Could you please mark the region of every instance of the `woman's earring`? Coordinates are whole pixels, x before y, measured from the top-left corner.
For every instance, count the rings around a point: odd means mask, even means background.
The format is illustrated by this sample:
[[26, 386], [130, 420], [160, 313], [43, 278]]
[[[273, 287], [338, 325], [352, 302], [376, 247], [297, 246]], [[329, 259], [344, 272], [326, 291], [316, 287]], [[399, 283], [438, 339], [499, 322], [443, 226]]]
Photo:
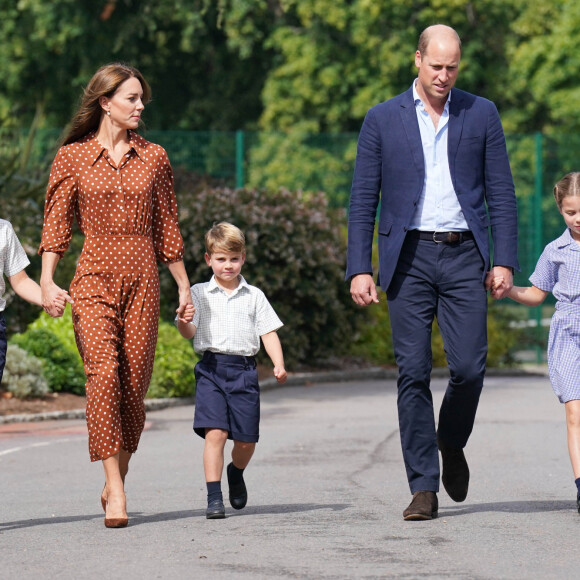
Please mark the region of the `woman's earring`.
[[107, 111], [107, 115], [110, 116], [110, 111]]

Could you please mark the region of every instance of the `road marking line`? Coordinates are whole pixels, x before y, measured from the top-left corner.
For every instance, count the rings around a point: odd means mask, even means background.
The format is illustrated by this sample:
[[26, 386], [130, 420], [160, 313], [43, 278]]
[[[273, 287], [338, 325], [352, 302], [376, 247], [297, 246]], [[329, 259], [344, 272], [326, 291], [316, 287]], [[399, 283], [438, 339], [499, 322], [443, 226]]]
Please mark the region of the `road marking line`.
[[56, 443], [61, 443], [73, 441], [77, 441], [79, 439], [68, 438], [63, 439], [59, 439], [46, 442], [39, 442], [35, 443], [25, 446], [21, 446], [7, 449], [3, 451], [0, 451], [0, 456], [2, 456], [21, 451], [28, 449], [46, 446]]

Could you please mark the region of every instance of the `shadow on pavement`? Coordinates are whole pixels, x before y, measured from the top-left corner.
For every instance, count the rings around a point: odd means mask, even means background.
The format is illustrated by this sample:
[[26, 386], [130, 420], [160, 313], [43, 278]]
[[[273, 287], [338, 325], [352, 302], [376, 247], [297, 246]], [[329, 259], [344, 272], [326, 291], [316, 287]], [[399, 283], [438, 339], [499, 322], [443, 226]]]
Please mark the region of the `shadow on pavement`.
[[471, 504], [461, 506], [439, 507], [439, 517], [452, 517], [475, 513], [491, 512], [510, 513], [538, 513], [575, 510], [577, 509], [574, 501], [566, 501], [558, 500], [554, 501], [540, 500], [538, 501], [521, 501]]
[[[319, 510], [326, 510], [339, 511], [349, 508], [351, 504], [281, 504], [278, 505], [252, 506], [238, 512], [226, 508], [226, 518], [236, 515], [248, 516], [253, 515], [291, 513], [295, 513]], [[93, 515], [65, 516], [24, 520], [8, 522], [0, 522], [0, 532], [41, 526], [89, 521], [94, 519], [103, 520], [103, 514]], [[189, 518], [205, 518], [205, 509], [177, 511], [146, 515], [129, 511], [129, 527], [150, 523], [177, 520]]]

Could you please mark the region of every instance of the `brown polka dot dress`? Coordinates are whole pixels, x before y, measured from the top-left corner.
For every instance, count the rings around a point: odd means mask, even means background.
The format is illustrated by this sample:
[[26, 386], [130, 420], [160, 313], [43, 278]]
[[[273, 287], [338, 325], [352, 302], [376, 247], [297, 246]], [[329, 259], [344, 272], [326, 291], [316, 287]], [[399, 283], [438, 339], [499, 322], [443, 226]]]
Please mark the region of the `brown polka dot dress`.
[[166, 152], [159, 146], [147, 141], [136, 133], [129, 132], [131, 148], [117, 167], [93, 132], [81, 140], [60, 148], [53, 163], [47, 192], [40, 254], [46, 251], [63, 255], [70, 243], [74, 216], [86, 238], [70, 289], [75, 336], [86, 374], [87, 420], [91, 461], [106, 459], [122, 450], [135, 453], [145, 422], [145, 397], [152, 373], [158, 328], [159, 306], [159, 285], [156, 259], [168, 264], [181, 260], [184, 252], [177, 216], [177, 206], [173, 188], [173, 174]]

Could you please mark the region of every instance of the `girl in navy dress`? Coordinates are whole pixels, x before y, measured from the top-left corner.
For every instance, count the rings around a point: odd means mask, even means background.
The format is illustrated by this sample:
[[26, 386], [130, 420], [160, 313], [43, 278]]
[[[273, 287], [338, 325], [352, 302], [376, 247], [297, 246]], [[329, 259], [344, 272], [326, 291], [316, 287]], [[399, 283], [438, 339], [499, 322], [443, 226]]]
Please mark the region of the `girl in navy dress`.
[[558, 208], [564, 219], [567, 228], [561, 236], [547, 245], [539, 259], [534, 272], [530, 277], [531, 287], [523, 287], [513, 286], [508, 296], [517, 302], [530, 306], [540, 305], [551, 291], [557, 300], [554, 314], [551, 321], [547, 354], [550, 379], [554, 391], [560, 401], [565, 404], [567, 427], [568, 447], [577, 489], [577, 506], [580, 514], [580, 310], [580, 172], [572, 172], [563, 177], [554, 187], [554, 195]]

